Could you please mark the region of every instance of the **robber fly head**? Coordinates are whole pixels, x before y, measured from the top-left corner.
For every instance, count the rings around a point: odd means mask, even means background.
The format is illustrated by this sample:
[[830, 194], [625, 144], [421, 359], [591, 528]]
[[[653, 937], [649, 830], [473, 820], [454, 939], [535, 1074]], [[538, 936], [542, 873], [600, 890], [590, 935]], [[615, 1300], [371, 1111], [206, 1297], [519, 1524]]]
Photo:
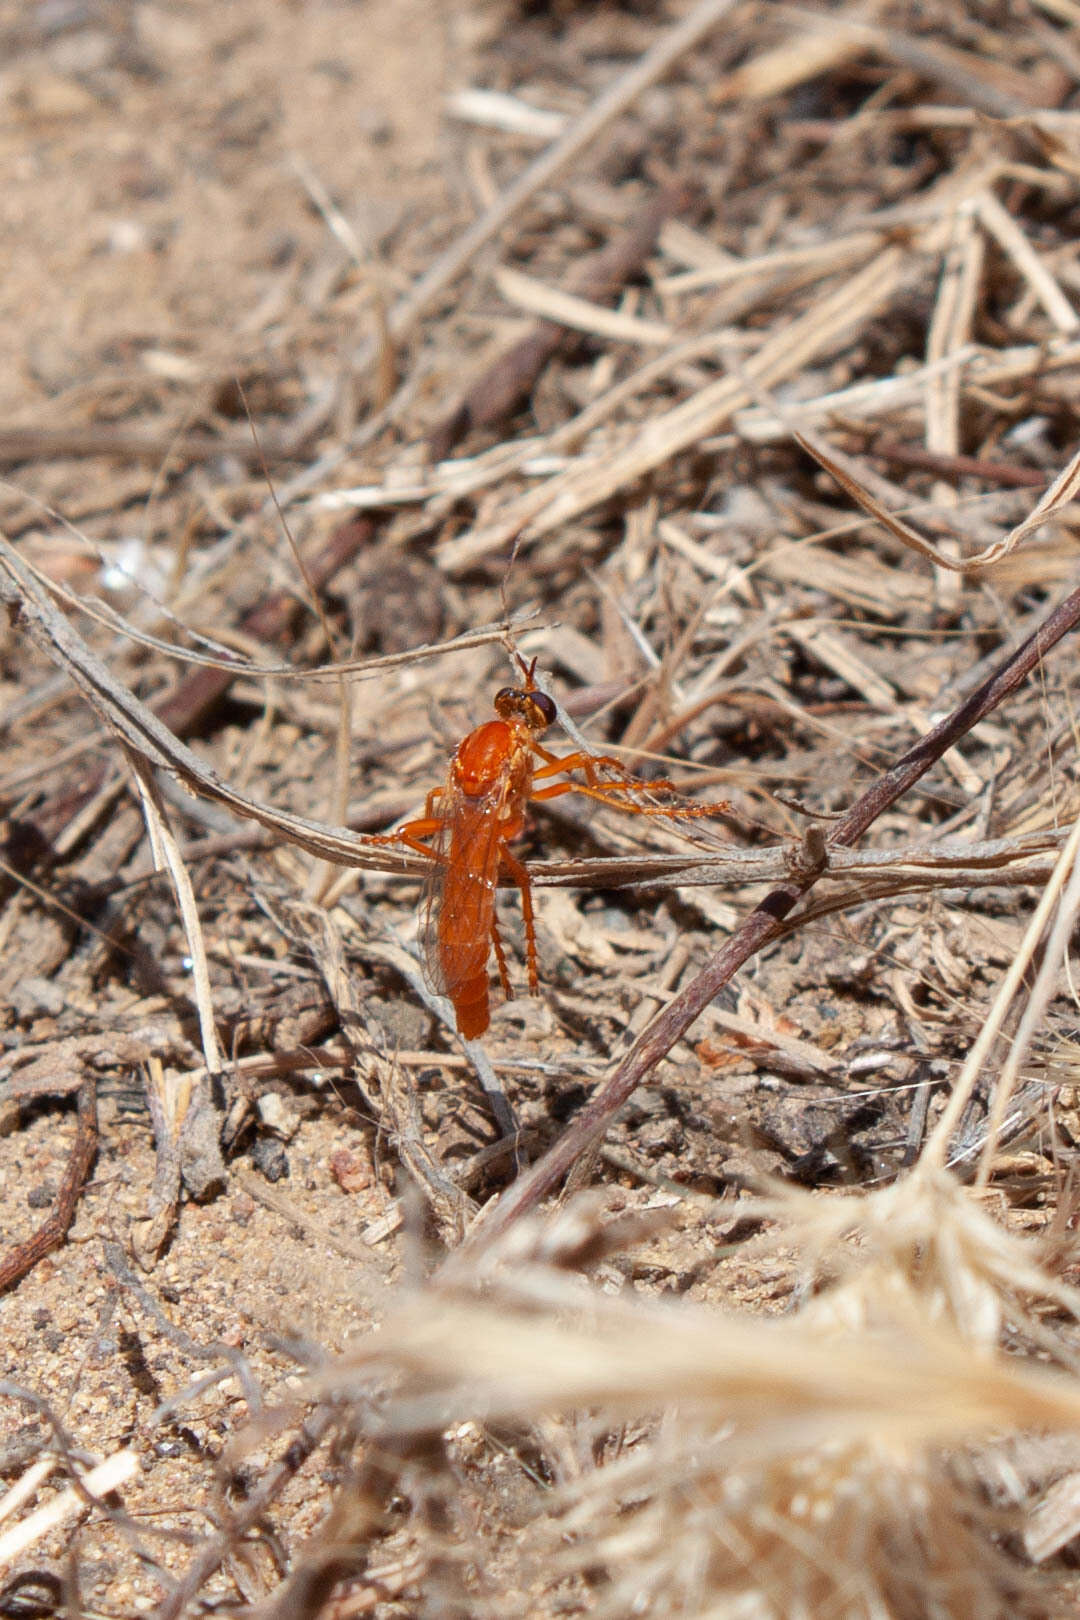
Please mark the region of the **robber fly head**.
[[557, 711], [555, 703], [537, 687], [534, 678], [537, 661], [534, 657], [528, 664], [515, 650], [514, 657], [524, 677], [524, 687], [504, 687], [497, 692], [493, 701], [496, 713], [504, 720], [516, 719], [524, 723], [532, 733], [540, 733], [552, 725], [556, 719]]
[[493, 700], [496, 713], [503, 720], [517, 719], [524, 723], [531, 732], [539, 733], [547, 729], [555, 720], [557, 711], [554, 701], [540, 690], [532, 687], [523, 688], [505, 687], [498, 691]]

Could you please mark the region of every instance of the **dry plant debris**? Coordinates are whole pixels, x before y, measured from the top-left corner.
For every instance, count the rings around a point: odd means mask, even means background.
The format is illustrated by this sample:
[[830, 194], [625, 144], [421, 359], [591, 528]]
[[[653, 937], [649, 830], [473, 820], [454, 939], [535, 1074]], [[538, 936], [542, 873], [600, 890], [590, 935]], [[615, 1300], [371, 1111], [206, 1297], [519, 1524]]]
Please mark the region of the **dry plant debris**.
[[[770, 5], [694, 0], [377, 0], [300, 7], [0, 4], [1, 222], [15, 250], [0, 293], [0, 682], [0, 1174], [6, 1361], [0, 1379], [0, 1613], [335, 1615], [1002, 1616], [1074, 1614], [1080, 1498], [1075, 990], [1068, 955], [1080, 894], [1075, 653], [1080, 354], [1080, 9], [1070, 0]], [[463, 1043], [419, 968], [414, 897], [426, 860], [373, 839], [414, 816], [520, 656], [536, 664], [571, 742], [734, 813], [677, 826], [554, 800], [515, 844], [536, 892], [540, 993], [496, 1007], [484, 1043]], [[512, 983], [525, 960], [502, 897]]]

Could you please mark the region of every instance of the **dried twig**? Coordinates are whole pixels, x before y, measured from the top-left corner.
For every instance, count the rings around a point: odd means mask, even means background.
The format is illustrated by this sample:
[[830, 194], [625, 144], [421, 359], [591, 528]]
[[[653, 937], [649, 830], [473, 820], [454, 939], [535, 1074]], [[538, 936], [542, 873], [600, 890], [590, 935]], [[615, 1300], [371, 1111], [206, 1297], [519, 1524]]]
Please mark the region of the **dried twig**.
[[206, 1539], [184, 1576], [152, 1613], [151, 1620], [178, 1620], [205, 1582], [243, 1539], [245, 1534], [262, 1519], [271, 1504], [306, 1463], [338, 1418], [333, 1406], [324, 1406], [305, 1419], [287, 1448], [282, 1460], [269, 1469], [258, 1486], [249, 1495], [224, 1530]]
[[980, 1185], [986, 1185], [1005, 1109], [1014, 1088], [1019, 1066], [1027, 1052], [1035, 1024], [1046, 1009], [1075, 919], [1078, 876], [1076, 857], [1080, 839], [1080, 822], [1073, 828], [1029, 922], [1016, 956], [1002, 979], [992, 1005], [969, 1052], [948, 1102], [921, 1155], [923, 1165], [934, 1167], [944, 1163], [949, 1143], [973, 1094], [988, 1055], [1004, 1027], [1006, 1016], [1030, 968], [1043, 933], [1049, 929], [1050, 948], [1040, 968], [1023, 1020], [1013, 1042], [996, 1090], [987, 1139], [982, 1155], [978, 1179]]
[[[161, 720], [180, 737], [196, 732], [242, 670], [217, 665], [190, 671], [175, 688], [157, 701], [153, 708]], [[109, 766], [107, 760], [88, 771], [65, 779], [33, 817], [32, 825], [40, 834], [45, 854], [100, 790]], [[314, 587], [324, 587], [370, 541], [375, 531], [374, 520], [361, 518], [342, 522], [308, 560], [307, 571]], [[270, 644], [279, 643], [293, 631], [303, 608], [293, 594], [275, 589], [242, 616], [239, 627], [245, 636]]]
[[17, 427], [0, 428], [0, 464], [14, 465], [35, 460], [105, 456], [161, 462], [165, 457], [172, 466], [230, 456], [256, 465], [263, 457], [270, 461], [289, 459], [299, 456], [305, 443], [318, 429], [318, 423], [306, 425], [303, 434], [260, 429], [258, 447], [247, 430], [212, 434], [155, 429], [143, 430], [113, 425]]
[[[179, 736], [189, 736], [202, 723], [213, 706], [223, 698], [236, 673], [220, 669], [189, 672], [173, 691], [155, 705], [155, 713]], [[305, 559], [304, 573], [312, 591], [325, 589], [340, 571], [372, 543], [377, 527], [375, 520], [358, 516], [338, 524], [325, 541]], [[293, 635], [304, 608], [293, 592], [274, 590], [242, 614], [238, 627], [244, 637], [268, 646], [279, 645]]]
[[106, 1498], [139, 1472], [140, 1458], [135, 1451], [127, 1449], [115, 1453], [96, 1467], [86, 1472], [77, 1482], [0, 1536], [0, 1569], [6, 1569], [40, 1540], [50, 1534], [68, 1519], [83, 1511], [98, 1498]]
[[205, 1064], [210, 1075], [221, 1071], [222, 1061], [213, 1013], [207, 957], [196, 901], [188, 872], [170, 824], [167, 809], [152, 772], [141, 753], [128, 749], [128, 759], [138, 788], [157, 869], [167, 867], [172, 881], [184, 927], [193, 968], [193, 981]]
[[96, 1154], [98, 1138], [97, 1125], [96, 1080], [88, 1074], [82, 1081], [77, 1092], [78, 1124], [76, 1137], [61, 1186], [50, 1214], [30, 1239], [16, 1246], [0, 1264], [0, 1293], [20, 1280], [47, 1254], [59, 1246], [72, 1223], [79, 1196]]
[[990, 566], [1011, 553], [1027, 538], [1076, 499], [1080, 489], [1080, 450], [1075, 454], [1066, 466], [1048, 486], [1028, 516], [1005, 535], [975, 556], [961, 559], [944, 552], [913, 526], [886, 509], [864, 486], [848, 457], [831, 449], [814, 430], [806, 429], [793, 435], [796, 440], [836, 481], [859, 506], [904, 544], [933, 561], [936, 566], [955, 572], [973, 572]]
[[1007, 488], [1045, 488], [1046, 476], [1036, 468], [971, 456], [939, 454], [916, 445], [903, 444], [892, 439], [872, 437], [865, 447], [865, 454], [900, 465], [935, 473], [943, 478], [955, 479], [971, 477]]
[[[427, 444], [433, 460], [443, 460], [453, 448], [473, 427], [495, 427], [511, 415], [528, 397], [543, 368], [558, 349], [579, 342], [578, 335], [551, 319], [540, 320], [530, 333], [503, 353], [470, 388], [460, 403], [432, 433]], [[598, 304], [610, 302], [654, 250], [661, 225], [684, 207], [686, 193], [672, 187], [653, 199], [626, 233], [587, 261], [570, 285], [577, 296]]]

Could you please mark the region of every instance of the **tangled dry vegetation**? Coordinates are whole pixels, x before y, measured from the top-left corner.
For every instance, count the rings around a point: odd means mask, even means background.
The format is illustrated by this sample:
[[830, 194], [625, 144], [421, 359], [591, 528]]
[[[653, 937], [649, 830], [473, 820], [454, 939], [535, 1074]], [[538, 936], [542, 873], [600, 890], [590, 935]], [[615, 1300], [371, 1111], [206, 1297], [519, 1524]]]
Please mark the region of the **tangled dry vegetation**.
[[[421, 0], [164, 8], [0, 5], [0, 119], [8, 240], [41, 241], [7, 286], [1, 504], [3, 1085], [0, 1613], [293, 1616], [1009, 1617], [1075, 1614], [1080, 1487], [1075, 989], [1067, 954], [1080, 891], [1075, 654], [1080, 306], [1080, 7], [1072, 0], [881, 0], [844, 4], [459, 1], [436, 23]], [[521, 655], [533, 660], [570, 739], [732, 809], [710, 821], [622, 816], [571, 796], [536, 808], [520, 847], [536, 889], [542, 992], [498, 1007], [484, 1043], [465, 1043], [420, 970], [415, 898], [423, 857], [370, 841], [418, 808]]]

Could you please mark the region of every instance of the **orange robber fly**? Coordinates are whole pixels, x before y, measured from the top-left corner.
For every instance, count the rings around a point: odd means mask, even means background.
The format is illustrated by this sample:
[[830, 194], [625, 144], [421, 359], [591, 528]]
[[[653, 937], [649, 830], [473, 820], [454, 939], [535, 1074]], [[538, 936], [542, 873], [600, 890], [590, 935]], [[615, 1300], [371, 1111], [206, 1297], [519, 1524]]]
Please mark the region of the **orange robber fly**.
[[[460, 1036], [470, 1040], [481, 1036], [489, 1026], [488, 956], [493, 949], [504, 995], [512, 997], [505, 955], [499, 935], [495, 901], [499, 877], [505, 873], [517, 886], [521, 895], [530, 994], [538, 991], [537, 949], [531, 887], [527, 869], [507, 847], [523, 830], [527, 804], [577, 792], [628, 813], [676, 817], [727, 814], [732, 808], [727, 802], [676, 806], [630, 804], [618, 796], [678, 791], [668, 780], [639, 781], [627, 776], [616, 759], [578, 751], [561, 757], [550, 752], [537, 739], [556, 721], [556, 703], [534, 684], [535, 659], [528, 666], [519, 658], [525, 681], [524, 687], [503, 687], [493, 697], [496, 717], [472, 730], [458, 746], [451, 761], [446, 784], [428, 794], [424, 815], [370, 841], [379, 844], [401, 843], [431, 859], [424, 895], [422, 934], [426, 971], [432, 986], [451, 1000]], [[583, 772], [585, 782], [549, 780], [576, 770]], [[619, 773], [618, 781], [603, 780], [601, 771]]]

